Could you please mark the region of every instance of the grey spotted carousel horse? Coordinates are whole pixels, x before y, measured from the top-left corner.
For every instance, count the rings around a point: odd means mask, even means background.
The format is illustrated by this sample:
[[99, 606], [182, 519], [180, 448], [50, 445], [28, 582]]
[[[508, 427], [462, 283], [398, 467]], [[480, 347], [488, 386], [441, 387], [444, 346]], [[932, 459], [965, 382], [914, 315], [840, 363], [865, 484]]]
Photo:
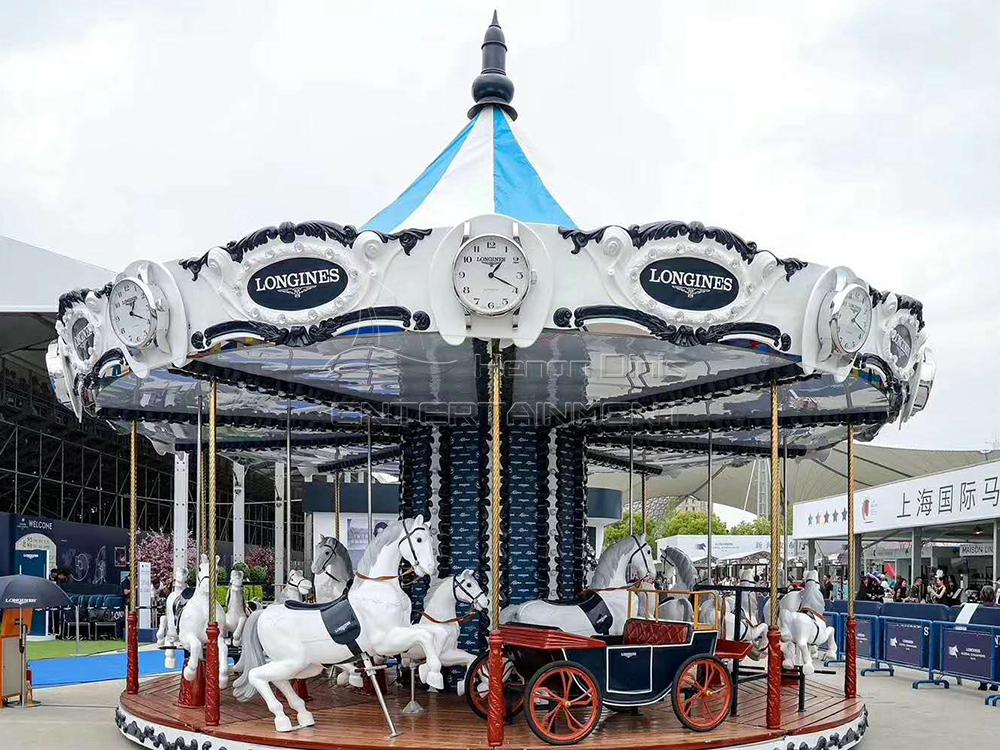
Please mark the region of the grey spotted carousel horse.
[[354, 571], [352, 562], [346, 546], [334, 537], [322, 535], [315, 548], [311, 571], [314, 577], [315, 602], [328, 602], [339, 598], [353, 579]]

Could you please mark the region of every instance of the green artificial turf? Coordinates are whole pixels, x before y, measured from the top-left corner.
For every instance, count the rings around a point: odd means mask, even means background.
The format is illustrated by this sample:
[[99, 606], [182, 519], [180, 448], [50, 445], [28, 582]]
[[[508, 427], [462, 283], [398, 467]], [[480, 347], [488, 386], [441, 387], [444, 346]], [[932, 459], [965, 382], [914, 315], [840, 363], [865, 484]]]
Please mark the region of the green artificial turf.
[[[53, 641], [28, 641], [28, 661], [66, 657], [76, 655], [76, 640], [57, 640]], [[87, 655], [125, 649], [125, 642], [121, 640], [80, 640], [80, 655]]]

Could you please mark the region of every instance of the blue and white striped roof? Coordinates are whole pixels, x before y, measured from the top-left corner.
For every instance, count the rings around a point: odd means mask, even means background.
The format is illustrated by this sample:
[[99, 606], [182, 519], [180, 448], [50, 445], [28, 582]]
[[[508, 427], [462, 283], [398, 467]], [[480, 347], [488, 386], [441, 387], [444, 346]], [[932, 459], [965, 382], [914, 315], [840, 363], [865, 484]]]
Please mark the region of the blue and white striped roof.
[[551, 194], [525, 152], [524, 140], [518, 137], [513, 121], [502, 108], [495, 106], [483, 107], [450, 144], [396, 200], [376, 215], [363, 228], [389, 233], [407, 227], [440, 227], [451, 226], [471, 216], [492, 213], [507, 215], [525, 223], [549, 224], [572, 228], [577, 226]]

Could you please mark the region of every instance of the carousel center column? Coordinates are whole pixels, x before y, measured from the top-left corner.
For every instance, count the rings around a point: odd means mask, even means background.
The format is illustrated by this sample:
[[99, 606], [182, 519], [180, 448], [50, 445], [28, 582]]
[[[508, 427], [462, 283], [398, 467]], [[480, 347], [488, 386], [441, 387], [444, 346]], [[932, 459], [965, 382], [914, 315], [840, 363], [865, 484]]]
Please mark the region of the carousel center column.
[[845, 666], [845, 695], [848, 699], [857, 697], [857, 652], [855, 606], [858, 576], [857, 563], [857, 539], [855, 533], [854, 465], [854, 442], [853, 427], [849, 426], [847, 436], [847, 458], [848, 482], [847, 498], [848, 520], [848, 576], [849, 582]]

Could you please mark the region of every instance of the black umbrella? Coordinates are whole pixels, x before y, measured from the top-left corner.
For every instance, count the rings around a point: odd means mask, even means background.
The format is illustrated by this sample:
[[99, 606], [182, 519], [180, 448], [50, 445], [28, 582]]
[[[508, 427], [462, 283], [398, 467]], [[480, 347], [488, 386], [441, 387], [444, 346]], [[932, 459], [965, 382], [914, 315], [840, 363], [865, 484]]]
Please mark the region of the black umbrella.
[[63, 607], [71, 607], [72, 603], [67, 595], [56, 583], [40, 577], [25, 575], [0, 576], [0, 610], [17, 608], [30, 609], [39, 609]]

